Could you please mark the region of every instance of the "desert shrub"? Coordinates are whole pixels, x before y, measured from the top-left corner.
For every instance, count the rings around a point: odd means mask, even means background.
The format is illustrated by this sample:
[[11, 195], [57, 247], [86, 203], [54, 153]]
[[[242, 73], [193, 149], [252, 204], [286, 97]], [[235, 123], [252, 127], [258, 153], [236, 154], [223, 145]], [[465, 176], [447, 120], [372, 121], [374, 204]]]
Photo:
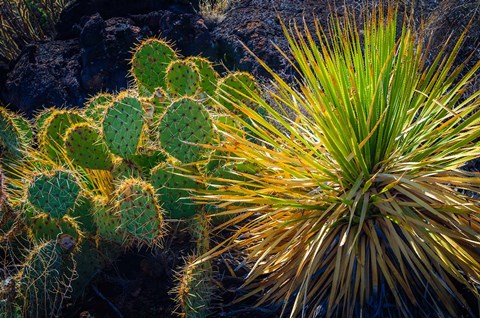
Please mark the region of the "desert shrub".
[[32, 41], [43, 39], [53, 32], [55, 24], [59, 17], [61, 11], [64, 6], [64, 0], [0, 0], [0, 57], [8, 60], [12, 60], [16, 58], [24, 46]]
[[273, 77], [274, 90], [269, 93], [273, 105], [266, 102], [264, 95], [252, 92], [248, 101], [266, 111], [266, 116], [241, 103], [237, 103], [229, 121], [217, 122], [224, 143], [215, 149], [231, 162], [253, 164], [258, 168], [254, 172], [236, 171], [242, 178], [208, 178], [209, 189], [198, 195], [197, 200], [218, 206], [235, 217], [219, 228], [233, 230], [232, 237], [210, 252], [211, 257], [233, 248], [244, 250], [250, 271], [245, 284], [251, 289], [240, 300], [256, 295], [260, 297], [258, 304], [273, 303], [283, 308], [283, 314], [290, 317], [459, 316], [462, 312], [477, 315], [474, 302], [479, 299], [478, 284], [480, 276], [480, 209], [478, 200], [463, 194], [464, 190], [478, 193], [480, 189], [480, 174], [459, 170], [466, 162], [479, 156], [480, 118], [480, 90], [465, 98], [464, 91], [480, 67], [480, 61], [463, 76], [459, 76], [465, 64], [454, 67], [454, 60], [462, 44], [463, 34], [450, 53], [442, 51], [428, 67], [425, 63], [428, 51], [421, 41], [422, 35], [411, 29], [407, 18], [398, 30], [396, 9], [381, 7], [365, 14], [364, 28], [359, 29], [357, 20], [347, 12], [341, 17], [335, 15], [326, 31], [317, 23], [315, 33], [294, 26], [284, 29], [290, 48], [291, 63], [300, 75], [295, 88], [262, 63]]

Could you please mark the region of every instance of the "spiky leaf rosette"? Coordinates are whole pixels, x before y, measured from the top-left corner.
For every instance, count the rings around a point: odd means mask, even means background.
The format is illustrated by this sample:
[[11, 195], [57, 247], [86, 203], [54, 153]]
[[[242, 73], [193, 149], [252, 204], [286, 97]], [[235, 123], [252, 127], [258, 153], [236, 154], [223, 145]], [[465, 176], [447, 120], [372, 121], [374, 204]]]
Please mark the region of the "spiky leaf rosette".
[[172, 103], [167, 109], [161, 119], [159, 129], [161, 146], [172, 156], [185, 163], [195, 162], [201, 159], [207, 150], [199, 145], [211, 143], [214, 137], [214, 133], [212, 121], [208, 112], [201, 104], [190, 98], [182, 98]]
[[62, 157], [60, 153], [64, 152], [64, 139], [66, 132], [71, 126], [86, 121], [79, 112], [71, 110], [53, 110], [42, 125], [43, 129], [38, 132], [39, 136], [39, 148], [53, 160], [61, 160]]
[[160, 198], [162, 204], [162, 208], [166, 210], [171, 218], [176, 219], [186, 217], [191, 217], [200, 211], [199, 209], [189, 197], [192, 190], [200, 189], [202, 185], [187, 176], [195, 174], [188, 170], [168, 164], [161, 164], [151, 170], [151, 182]]
[[66, 133], [65, 142], [66, 153], [73, 163], [77, 164], [85, 168], [93, 169], [108, 170], [113, 167], [111, 155], [100, 136], [100, 131], [95, 127], [88, 123], [82, 123], [71, 126]]
[[193, 64], [186, 60], [177, 60], [171, 62], [168, 66], [166, 73], [165, 79], [167, 87], [167, 91], [173, 96], [177, 97], [190, 96], [194, 96], [196, 93], [199, 87], [200, 76], [199, 71], [195, 64]]
[[143, 127], [143, 107], [139, 100], [133, 97], [125, 97], [116, 101], [108, 108], [103, 121], [103, 135], [106, 143], [111, 152], [123, 158], [128, 159], [134, 156], [139, 143]]
[[125, 238], [127, 242], [131, 242], [142, 245], [152, 246], [161, 244], [163, 237], [164, 229], [163, 212], [160, 207], [155, 196], [155, 192], [153, 188], [150, 184], [139, 179], [127, 179], [121, 183], [115, 194], [115, 214], [120, 220], [120, 224], [118, 231], [125, 234]]
[[177, 55], [170, 45], [165, 41], [154, 38], [150, 38], [141, 43], [136, 49], [131, 61], [132, 67], [131, 72], [139, 89], [144, 89], [152, 93], [159, 87], [166, 88], [165, 78], [167, 66], [173, 61], [177, 59]]
[[[225, 245], [245, 249], [251, 270], [246, 283], [252, 290], [245, 297], [260, 294], [260, 303], [283, 304], [283, 316], [316, 316], [317, 310], [331, 317], [379, 316], [443, 316], [478, 315], [480, 264], [480, 201], [463, 194], [465, 190], [478, 193], [480, 189], [480, 174], [458, 170], [466, 162], [479, 156], [480, 118], [480, 91], [461, 99], [469, 81], [480, 68], [480, 61], [460, 77], [464, 64], [453, 70], [453, 62], [459, 51], [464, 34], [449, 55], [441, 53], [429, 67], [425, 66], [427, 51], [408, 24], [404, 24], [397, 41], [396, 12], [382, 8], [367, 15], [364, 29], [360, 31], [349, 14], [331, 21], [329, 38], [317, 23], [317, 36], [285, 28], [294, 67], [301, 76], [298, 89], [293, 87], [272, 71], [275, 93], [270, 93], [273, 107], [259, 94], [252, 93], [250, 100], [266, 109], [269, 121], [243, 103], [235, 105], [238, 115], [233, 115], [235, 120], [248, 128], [254, 141], [238, 133], [237, 125], [217, 123], [225, 142], [218, 150], [259, 166], [260, 173], [242, 175], [250, 180], [225, 188], [221, 186], [196, 199], [241, 213], [224, 225], [239, 224], [235, 234]], [[216, 180], [212, 177], [207, 184], [214, 185]], [[245, 117], [253, 119], [249, 125]]]
[[80, 187], [71, 172], [59, 170], [48, 173], [44, 173], [34, 177], [28, 189], [27, 197], [31, 204], [55, 218], [60, 218], [66, 214], [70, 208], [74, 206], [77, 197], [80, 191]]
[[196, 56], [192, 57], [187, 57], [186, 61], [196, 66], [200, 75], [200, 80], [199, 85], [202, 93], [208, 96], [213, 96], [215, 92], [217, 86], [218, 78], [218, 74], [214, 69], [212, 63], [208, 59]]

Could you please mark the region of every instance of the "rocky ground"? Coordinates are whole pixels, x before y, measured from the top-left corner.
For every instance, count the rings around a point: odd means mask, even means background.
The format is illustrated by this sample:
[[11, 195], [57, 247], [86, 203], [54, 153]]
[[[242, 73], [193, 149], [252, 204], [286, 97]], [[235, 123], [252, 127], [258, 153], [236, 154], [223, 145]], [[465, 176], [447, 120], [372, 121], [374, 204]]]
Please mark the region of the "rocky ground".
[[[218, 70], [245, 70], [265, 79], [267, 75], [246, 47], [275, 70], [287, 78], [295, 77], [292, 68], [274, 46], [287, 51], [287, 44], [281, 28], [281, 19], [287, 23], [307, 24], [312, 30], [315, 18], [325, 25], [333, 11], [341, 15], [343, 4], [359, 13], [364, 1], [356, 0], [336, 1], [342, 5], [335, 5], [327, 0], [234, 0], [221, 22], [206, 20], [198, 12], [198, 1], [174, 0], [156, 1], [152, 0], [116, 1], [114, 5], [108, 0], [72, 0], [68, 4], [51, 39], [29, 44], [16, 61], [0, 61], [0, 103], [31, 116], [45, 107], [55, 106], [68, 108], [81, 106], [87, 98], [101, 91], [114, 92], [128, 88], [130, 79], [128, 75], [129, 61], [134, 45], [143, 39], [154, 36], [164, 38], [175, 43], [175, 47], [185, 56], [202, 55], [216, 62]], [[82, 311], [88, 311], [97, 318], [119, 317], [112, 308], [118, 307], [125, 317], [169, 317], [174, 305], [168, 292], [172, 285], [172, 272], [188, 251], [188, 237], [176, 242], [176, 251], [184, 251], [173, 256], [169, 251], [154, 256], [144, 251], [126, 254], [113, 266], [99, 276], [94, 289], [88, 290], [83, 302], [70, 306], [65, 317], [78, 317]], [[415, 22], [418, 27], [424, 20], [426, 33], [432, 36], [432, 56], [439, 51], [442, 43], [451, 35], [456, 38], [471, 21], [463, 49], [458, 57], [459, 62], [471, 55], [470, 65], [480, 60], [480, 3], [476, 0], [441, 1], [437, 0], [419, 0], [415, 8]], [[217, 305], [217, 317], [276, 317], [274, 308], [253, 309], [248, 304], [238, 305], [225, 309], [220, 301]], [[234, 289], [240, 285], [240, 280], [230, 276], [223, 283], [224, 291], [220, 298], [227, 302], [235, 297]], [[480, 89], [480, 74], [472, 85], [471, 91]], [[402, 6], [403, 1], [398, 0], [402, 12], [406, 11]], [[101, 295], [110, 300], [110, 305]]]

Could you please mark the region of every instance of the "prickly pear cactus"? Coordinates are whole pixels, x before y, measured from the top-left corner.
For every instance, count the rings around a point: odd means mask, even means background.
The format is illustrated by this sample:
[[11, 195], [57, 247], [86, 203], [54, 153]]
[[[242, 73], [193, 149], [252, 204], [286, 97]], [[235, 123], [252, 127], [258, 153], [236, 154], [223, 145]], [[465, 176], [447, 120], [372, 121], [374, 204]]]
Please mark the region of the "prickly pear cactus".
[[94, 206], [93, 200], [89, 195], [84, 193], [80, 195], [77, 199], [75, 206], [69, 210], [67, 215], [73, 218], [78, 225], [78, 226], [86, 235], [91, 236], [95, 234], [97, 229], [93, 218]]
[[107, 204], [106, 200], [101, 197], [95, 197], [94, 200], [94, 210], [93, 217], [97, 230], [98, 235], [102, 240], [109, 241], [115, 243], [122, 244], [123, 240], [123, 236], [116, 231], [120, 226], [120, 219], [114, 215], [114, 209], [110, 208]]
[[169, 63], [177, 59], [177, 55], [170, 45], [166, 42], [155, 38], [145, 40], [141, 45], [137, 47], [131, 60], [132, 67], [131, 72], [139, 89], [152, 93], [159, 87], [166, 88], [165, 80], [166, 70]]
[[153, 187], [149, 184], [139, 179], [126, 179], [119, 187], [114, 197], [116, 202], [115, 209], [116, 216], [120, 219], [120, 224], [118, 231], [123, 232], [126, 236], [127, 241], [137, 244], [144, 244], [148, 246], [160, 245], [163, 237], [164, 229], [163, 213], [157, 201]]
[[15, 114], [14, 113], [12, 119], [18, 130], [20, 134], [20, 136], [23, 145], [31, 145], [33, 140], [33, 130], [30, 121], [23, 117], [19, 115]]
[[75, 178], [70, 172], [60, 170], [49, 173], [46, 173], [35, 176], [28, 189], [27, 197], [31, 204], [37, 208], [55, 218], [61, 218], [67, 213], [69, 209], [73, 207], [80, 191], [80, 187]]
[[159, 128], [161, 146], [172, 156], [185, 163], [195, 162], [201, 160], [207, 150], [199, 145], [203, 144], [210, 144], [215, 136], [212, 121], [208, 112], [201, 104], [190, 98], [181, 98], [170, 105], [162, 117]]
[[177, 60], [171, 62], [168, 66], [165, 79], [168, 91], [173, 97], [191, 96], [195, 95], [199, 87], [200, 80], [200, 76], [199, 71], [195, 64], [191, 63], [186, 60]]
[[63, 258], [71, 256], [66, 255], [60, 244], [55, 240], [50, 240], [35, 246], [31, 251], [16, 278], [19, 297], [23, 302], [22, 310], [24, 317], [57, 317], [60, 312], [62, 303], [68, 292], [67, 288], [73, 278], [72, 270], [63, 268]]
[[221, 79], [218, 84], [216, 92], [217, 100], [230, 111], [236, 112], [234, 105], [236, 103], [242, 103], [248, 106], [253, 108], [255, 106], [248, 97], [253, 92], [258, 89], [257, 84], [253, 76], [248, 73], [244, 72], [234, 72]]
[[160, 118], [166, 109], [171, 103], [171, 98], [169, 94], [163, 89], [161, 88], [157, 88], [154, 93], [152, 97], [151, 96], [150, 101], [154, 106], [154, 111], [153, 118], [154, 120]]
[[65, 140], [65, 146], [68, 157], [75, 163], [85, 168], [94, 169], [108, 170], [112, 168], [112, 160], [111, 155], [103, 141], [100, 137], [100, 131], [93, 126], [87, 123], [81, 123], [71, 126], [66, 133]]
[[48, 240], [57, 239], [59, 235], [67, 234], [73, 238], [75, 242], [80, 241], [82, 235], [78, 225], [74, 219], [66, 216], [59, 219], [52, 218], [47, 213], [41, 213], [34, 217], [30, 221], [29, 232], [30, 236], [34, 241], [39, 242], [44, 240]]
[[106, 110], [108, 106], [114, 99], [111, 94], [101, 93], [94, 96], [87, 101], [85, 105], [84, 114], [95, 122], [99, 122], [103, 119]]
[[73, 125], [86, 121], [79, 112], [75, 111], [59, 110], [54, 110], [46, 120], [43, 125], [43, 130], [39, 132], [39, 145], [41, 150], [48, 155], [51, 159], [56, 160], [60, 157], [58, 153], [64, 152], [64, 138], [67, 130]]
[[195, 189], [200, 189], [201, 185], [195, 181], [181, 174], [191, 175], [190, 171], [175, 169], [171, 164], [160, 164], [151, 171], [151, 181], [156, 190], [156, 192], [160, 197], [162, 204], [162, 208], [166, 210], [171, 218], [178, 219], [178, 218], [191, 217], [199, 212], [199, 207], [195, 205], [193, 201], [187, 197], [191, 195], [190, 190]]
[[211, 270], [203, 263], [198, 264], [196, 256], [190, 256], [187, 260], [182, 270], [177, 275], [177, 286], [173, 291], [176, 296], [177, 308], [176, 312], [182, 317], [189, 318], [204, 318], [208, 317], [210, 312], [209, 307], [213, 295], [212, 288], [213, 283], [211, 276]]
[[104, 140], [111, 152], [123, 158], [128, 159], [135, 155], [137, 147], [138, 147], [143, 127], [143, 107], [139, 100], [133, 97], [125, 97], [116, 101], [108, 108], [103, 121], [103, 132]]
[[21, 154], [22, 144], [22, 140], [21, 133], [15, 122], [11, 113], [4, 108], [0, 107], [0, 154], [4, 153], [10, 155], [14, 157], [19, 157]]
[[140, 168], [136, 164], [129, 160], [118, 158], [119, 159], [115, 160], [114, 165], [111, 172], [112, 173], [112, 177], [117, 180], [131, 178], [141, 178], [142, 176], [142, 172]]
[[218, 73], [214, 70], [213, 65], [209, 60], [201, 57], [196, 56], [194, 57], [187, 57], [186, 61], [196, 66], [200, 75], [200, 81], [199, 85], [202, 93], [207, 96], [212, 96], [215, 94], [215, 90], [217, 86], [218, 78]]

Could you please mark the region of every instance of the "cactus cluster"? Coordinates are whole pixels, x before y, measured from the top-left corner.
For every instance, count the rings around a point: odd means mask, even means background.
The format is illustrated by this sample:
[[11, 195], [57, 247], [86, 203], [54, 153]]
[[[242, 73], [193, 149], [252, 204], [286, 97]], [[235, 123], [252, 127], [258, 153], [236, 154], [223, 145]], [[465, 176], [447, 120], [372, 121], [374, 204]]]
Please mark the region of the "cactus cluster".
[[[211, 163], [212, 151], [203, 145], [215, 145], [219, 140], [216, 118], [225, 117], [234, 109], [229, 105], [236, 100], [247, 104], [249, 90], [256, 88], [254, 80], [246, 73], [232, 73], [222, 79], [208, 60], [200, 57], [181, 58], [167, 42], [150, 38], [137, 47], [131, 61], [134, 87], [115, 95], [102, 93], [89, 99], [83, 109], [59, 110], [54, 108], [46, 109], [37, 115], [33, 125], [22, 117], [0, 107], [0, 150], [4, 158], [5, 174], [1, 173], [0, 206], [11, 204], [16, 208], [18, 219], [9, 223], [20, 223], [20, 235], [25, 234], [32, 247], [32, 254], [24, 258], [24, 269], [18, 274], [24, 287], [19, 293], [24, 313], [35, 313], [33, 306], [36, 293], [46, 287], [27, 283], [40, 274], [44, 284], [58, 284], [64, 277], [62, 273], [76, 271], [79, 276], [72, 295], [79, 295], [97, 270], [105, 264], [104, 255], [116, 255], [106, 251], [112, 246], [160, 248], [168, 231], [165, 219], [186, 221], [193, 230], [197, 245], [194, 255], [200, 255], [209, 249], [209, 224], [199, 221], [207, 218], [205, 214], [209, 210], [190, 199], [192, 192], [206, 188], [205, 176], [221, 168]], [[182, 272], [186, 275], [181, 281], [188, 285], [180, 288], [188, 293], [178, 297], [185, 317], [204, 317], [210, 300], [210, 292], [206, 285], [213, 275], [211, 265], [197, 263], [192, 259]], [[57, 296], [47, 294], [38, 304], [45, 304]], [[45, 263], [47, 256], [53, 263]]]

